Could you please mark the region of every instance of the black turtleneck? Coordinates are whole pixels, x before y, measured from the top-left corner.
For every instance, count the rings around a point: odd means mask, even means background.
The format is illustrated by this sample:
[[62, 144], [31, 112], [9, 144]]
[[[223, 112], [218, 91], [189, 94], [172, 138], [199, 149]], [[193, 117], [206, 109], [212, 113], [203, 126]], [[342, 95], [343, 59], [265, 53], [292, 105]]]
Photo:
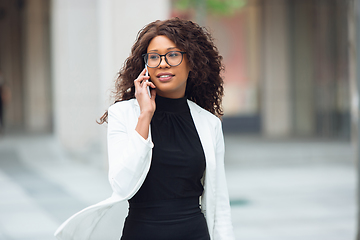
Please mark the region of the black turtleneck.
[[151, 122], [151, 135], [154, 145], [151, 166], [147, 176], [142, 186], [132, 199], [128, 201], [134, 203], [177, 198], [196, 197], [200, 196], [203, 191], [203, 187], [200, 181], [205, 170], [205, 158], [202, 146], [187, 103], [187, 98], [172, 99], [163, 97], [157, 95], [155, 100], [156, 102], [156, 109]]

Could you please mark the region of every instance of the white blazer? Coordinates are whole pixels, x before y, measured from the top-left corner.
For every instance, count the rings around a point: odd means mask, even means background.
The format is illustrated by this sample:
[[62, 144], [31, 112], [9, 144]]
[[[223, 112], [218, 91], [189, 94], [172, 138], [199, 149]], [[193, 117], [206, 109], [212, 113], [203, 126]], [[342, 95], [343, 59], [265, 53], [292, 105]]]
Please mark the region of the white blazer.
[[[135, 98], [127, 101], [121, 101], [109, 107], [108, 114], [108, 146], [109, 168], [109, 179], [113, 192], [111, 197], [99, 203], [86, 208], [72, 216], [61, 225], [54, 234], [57, 238], [63, 240], [118, 240], [122, 231], [119, 226], [124, 217], [119, 212], [119, 203], [128, 200], [134, 196], [141, 186], [145, 179], [151, 164], [153, 144], [151, 140], [151, 134], [146, 140], [139, 134], [135, 130], [140, 112], [140, 108]], [[206, 161], [206, 166], [203, 195], [201, 197], [201, 209], [206, 218], [211, 240], [235, 240], [233, 233], [228, 193], [224, 168], [224, 145], [221, 121], [214, 115], [188, 100], [188, 105], [204, 150]]]

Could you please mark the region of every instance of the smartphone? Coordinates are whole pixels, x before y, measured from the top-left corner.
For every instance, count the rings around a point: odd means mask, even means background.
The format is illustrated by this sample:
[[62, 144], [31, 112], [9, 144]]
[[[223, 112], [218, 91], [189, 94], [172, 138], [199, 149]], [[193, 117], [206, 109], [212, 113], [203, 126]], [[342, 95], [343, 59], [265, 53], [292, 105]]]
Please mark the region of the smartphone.
[[[147, 89], [149, 97], [151, 98], [151, 95], [150, 88], [151, 87], [147, 86]], [[145, 62], [145, 70], [146, 68], [145, 76], [149, 76], [148, 70]], [[149, 82], [147, 79], [146, 82]]]

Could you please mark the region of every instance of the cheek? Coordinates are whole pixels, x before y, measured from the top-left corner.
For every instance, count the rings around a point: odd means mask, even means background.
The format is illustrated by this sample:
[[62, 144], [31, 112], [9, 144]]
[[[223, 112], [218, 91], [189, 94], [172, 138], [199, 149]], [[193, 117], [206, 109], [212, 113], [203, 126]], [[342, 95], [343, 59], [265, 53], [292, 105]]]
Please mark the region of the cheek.
[[184, 74], [186, 79], [186, 81], [191, 70], [188, 60], [186, 60], [186, 65], [184, 67]]
[[184, 81], [186, 82], [188, 78], [189, 72], [187, 71], [185, 72], [184, 73]]
[[149, 77], [150, 75], [150, 80], [153, 78], [155, 78], [155, 71], [153, 69], [149, 68], [148, 67]]
[[185, 81], [188, 79], [189, 73], [190, 72], [188, 67], [185, 67], [183, 70], [183, 76], [185, 79]]

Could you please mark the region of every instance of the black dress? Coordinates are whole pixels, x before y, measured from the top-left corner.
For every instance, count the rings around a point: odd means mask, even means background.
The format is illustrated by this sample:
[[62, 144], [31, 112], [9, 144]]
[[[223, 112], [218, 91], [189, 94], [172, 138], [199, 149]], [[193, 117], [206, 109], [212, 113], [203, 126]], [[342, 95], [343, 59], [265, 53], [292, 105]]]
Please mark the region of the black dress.
[[146, 178], [140, 189], [129, 201], [129, 212], [125, 222], [122, 235], [121, 240], [185, 240], [210, 240], [206, 220], [201, 212], [199, 204], [199, 198], [202, 194], [203, 190], [201, 179], [205, 170], [205, 155], [188, 106], [186, 97], [178, 99], [172, 99], [156, 96], [156, 110], [151, 122], [151, 134], [154, 145], [151, 166]]

